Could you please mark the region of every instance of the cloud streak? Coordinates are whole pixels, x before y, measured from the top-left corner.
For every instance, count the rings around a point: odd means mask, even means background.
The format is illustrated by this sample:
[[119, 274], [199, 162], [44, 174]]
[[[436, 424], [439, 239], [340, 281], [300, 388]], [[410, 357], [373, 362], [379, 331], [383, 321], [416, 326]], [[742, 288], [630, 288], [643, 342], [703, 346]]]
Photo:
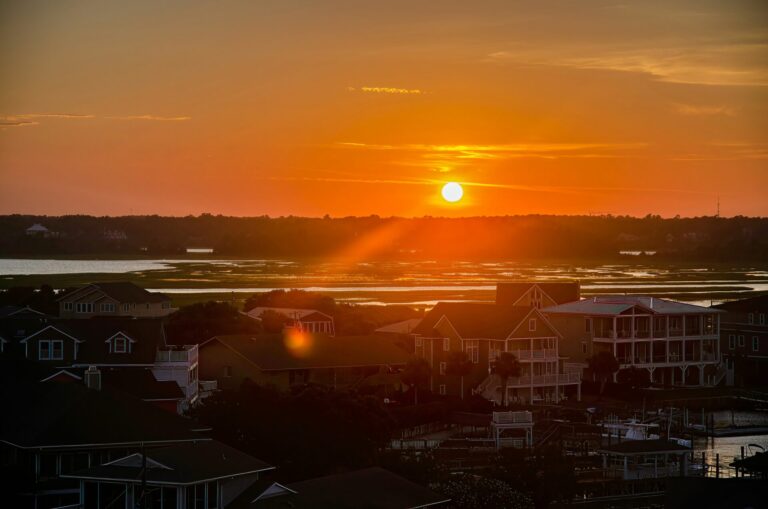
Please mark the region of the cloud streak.
[[106, 116], [99, 116], [91, 114], [57, 113], [24, 113], [20, 114], [12, 114], [0, 115], [0, 129], [40, 125], [48, 120], [92, 120], [99, 119], [123, 121], [148, 121], [171, 122], [187, 121], [191, 120], [191, 116], [174, 116], [144, 115]]
[[359, 88], [351, 87], [347, 87], [347, 90], [351, 92], [357, 92], [378, 94], [401, 95], [424, 95], [426, 92], [419, 89], [393, 88], [394, 87], [378, 87], [364, 86]]
[[674, 104], [673, 106], [675, 112], [682, 115], [695, 116], [716, 116], [720, 115], [727, 116], [735, 116], [736, 110], [727, 106], [717, 105], [701, 105], [679, 104]]
[[191, 120], [191, 116], [169, 116], [147, 115], [129, 115], [127, 116], [110, 116], [105, 118], [113, 120], [118, 120], [133, 121], [135, 120], [144, 121], [177, 122], [182, 121], [187, 121]]

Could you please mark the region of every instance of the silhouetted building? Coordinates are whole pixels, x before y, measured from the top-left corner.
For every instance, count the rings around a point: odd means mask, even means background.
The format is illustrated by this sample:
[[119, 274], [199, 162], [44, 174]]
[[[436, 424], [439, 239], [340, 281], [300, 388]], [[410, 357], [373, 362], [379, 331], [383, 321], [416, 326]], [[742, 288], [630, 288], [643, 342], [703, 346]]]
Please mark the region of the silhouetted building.
[[728, 302], [712, 307], [726, 312], [721, 316], [720, 343], [720, 350], [726, 367], [728, 371], [728, 385], [747, 386], [768, 386], [768, 294], [756, 297]]

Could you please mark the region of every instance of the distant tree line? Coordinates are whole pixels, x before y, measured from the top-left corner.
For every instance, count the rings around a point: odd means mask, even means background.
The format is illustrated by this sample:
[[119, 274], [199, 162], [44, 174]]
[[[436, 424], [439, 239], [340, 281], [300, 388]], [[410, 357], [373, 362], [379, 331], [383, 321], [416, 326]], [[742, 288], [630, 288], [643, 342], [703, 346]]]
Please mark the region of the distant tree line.
[[[88, 255], [163, 256], [184, 254], [187, 248], [211, 248], [217, 256], [242, 256], [295, 258], [362, 257], [372, 259], [515, 259], [614, 258], [621, 251], [654, 251], [656, 257], [668, 259], [737, 260], [768, 260], [768, 218], [732, 217], [663, 218], [651, 215], [641, 218], [625, 216], [546, 216], [542, 215], [456, 218], [382, 218], [377, 216], [337, 218], [269, 217], [232, 217], [203, 214], [183, 217], [139, 216], [112, 217], [0, 215], [0, 256]], [[51, 235], [27, 235], [26, 228], [39, 222], [51, 231]]]

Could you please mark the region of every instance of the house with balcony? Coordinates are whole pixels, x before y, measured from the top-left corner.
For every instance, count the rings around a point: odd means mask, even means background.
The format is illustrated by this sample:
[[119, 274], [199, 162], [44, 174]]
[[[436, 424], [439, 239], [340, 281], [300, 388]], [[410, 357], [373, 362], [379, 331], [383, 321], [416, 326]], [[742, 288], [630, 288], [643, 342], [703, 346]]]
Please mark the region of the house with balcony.
[[[22, 339], [13, 338], [12, 348], [0, 357], [29, 359], [48, 367], [67, 371], [79, 377], [90, 367], [98, 368], [104, 374], [104, 379], [145, 400], [181, 413], [196, 402], [198, 391], [198, 345], [166, 346], [164, 327], [161, 319], [114, 317], [95, 317], [88, 319], [51, 319], [38, 317], [34, 320], [22, 322], [13, 315], [10, 327], [5, 319], [0, 320], [0, 330], [17, 327], [26, 322]], [[172, 388], [169, 382], [174, 384], [177, 389]]]
[[716, 385], [725, 374], [720, 367], [720, 310], [653, 297], [612, 295], [596, 297], [545, 308], [541, 311], [564, 336], [563, 353], [570, 358], [580, 360], [585, 368], [587, 359], [601, 351], [609, 351], [619, 361], [620, 371], [634, 367], [647, 370], [652, 383], [667, 385]]
[[618, 479], [626, 481], [645, 479], [656, 479], [670, 477], [683, 477], [691, 475], [692, 471], [688, 461], [692, 449], [676, 442], [662, 439], [654, 440], [630, 440], [610, 445], [598, 451], [602, 457], [604, 478], [609, 479]]
[[720, 351], [727, 374], [726, 379], [727, 384], [742, 387], [765, 385], [768, 378], [768, 294], [750, 298], [727, 302], [712, 307], [725, 313], [721, 317], [720, 340]]
[[91, 318], [96, 316], [115, 317], [130, 317], [153, 318], [164, 317], [175, 311], [171, 306], [171, 299], [163, 294], [148, 291], [130, 282], [125, 281], [93, 283], [64, 292], [62, 296], [58, 298], [59, 304], [59, 317], [64, 318]]
[[[432, 368], [429, 389], [439, 394], [461, 396], [472, 390], [501, 405], [503, 390], [501, 380], [491, 372], [493, 362], [501, 352], [508, 352], [516, 356], [522, 366], [521, 375], [507, 380], [506, 386], [508, 401], [526, 404], [545, 402], [557, 403], [566, 398], [580, 399], [580, 372], [570, 370], [560, 352], [561, 335], [537, 307], [500, 305], [487, 303], [452, 303], [440, 302], [430, 311], [413, 331], [416, 355], [425, 358]], [[472, 364], [470, 373], [463, 378], [447, 374], [450, 354], [457, 351], [465, 352]]]

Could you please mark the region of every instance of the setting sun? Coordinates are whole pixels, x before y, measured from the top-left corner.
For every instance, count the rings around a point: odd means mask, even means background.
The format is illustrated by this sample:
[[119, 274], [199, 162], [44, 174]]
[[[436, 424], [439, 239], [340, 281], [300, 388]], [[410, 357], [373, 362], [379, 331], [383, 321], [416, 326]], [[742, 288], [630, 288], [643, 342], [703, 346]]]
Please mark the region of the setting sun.
[[445, 184], [442, 188], [441, 193], [443, 198], [447, 201], [453, 203], [457, 202], [461, 200], [463, 196], [463, 190], [462, 186], [458, 183], [454, 182], [450, 182]]

